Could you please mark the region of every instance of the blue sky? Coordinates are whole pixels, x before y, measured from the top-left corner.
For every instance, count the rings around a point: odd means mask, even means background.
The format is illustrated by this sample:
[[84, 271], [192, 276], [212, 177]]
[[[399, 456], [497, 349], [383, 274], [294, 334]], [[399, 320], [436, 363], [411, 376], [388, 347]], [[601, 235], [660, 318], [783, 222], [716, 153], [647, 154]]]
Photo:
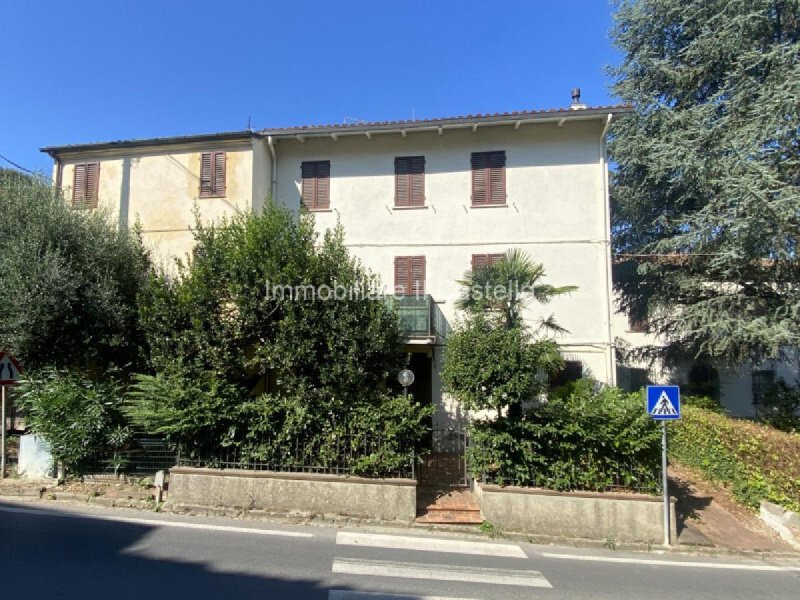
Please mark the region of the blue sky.
[[620, 61], [609, 40], [612, 9], [607, 0], [580, 0], [568, 2], [482, 0], [478, 1], [285, 1], [281, 2], [129, 0], [23, 2], [0, 0], [0, 153], [29, 169], [50, 171], [50, 159], [37, 151], [40, 146], [245, 129], [250, 118], [254, 128], [317, 123], [341, 123], [346, 116], [369, 120], [420, 118], [567, 106], [571, 87], [582, 87], [584, 101], [592, 105], [612, 103], [604, 67]]

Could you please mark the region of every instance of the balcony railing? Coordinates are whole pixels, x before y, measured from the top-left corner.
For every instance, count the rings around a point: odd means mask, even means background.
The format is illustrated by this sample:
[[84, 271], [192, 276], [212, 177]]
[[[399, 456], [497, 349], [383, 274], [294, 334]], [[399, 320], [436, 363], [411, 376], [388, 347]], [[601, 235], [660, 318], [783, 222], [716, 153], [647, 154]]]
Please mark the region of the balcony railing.
[[387, 296], [387, 302], [397, 313], [401, 329], [405, 335], [411, 338], [432, 338], [436, 341], [441, 342], [445, 340], [450, 328], [448, 323], [437, 304], [430, 295], [418, 296], [411, 295], [407, 296]]

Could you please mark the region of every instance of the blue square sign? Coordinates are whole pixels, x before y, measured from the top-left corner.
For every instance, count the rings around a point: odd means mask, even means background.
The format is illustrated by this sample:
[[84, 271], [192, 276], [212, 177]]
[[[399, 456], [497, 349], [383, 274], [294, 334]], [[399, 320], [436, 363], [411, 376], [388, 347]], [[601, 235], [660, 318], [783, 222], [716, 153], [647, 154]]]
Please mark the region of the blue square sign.
[[656, 420], [675, 420], [680, 419], [680, 391], [679, 386], [647, 386], [646, 392], [647, 396], [647, 411], [650, 417]]

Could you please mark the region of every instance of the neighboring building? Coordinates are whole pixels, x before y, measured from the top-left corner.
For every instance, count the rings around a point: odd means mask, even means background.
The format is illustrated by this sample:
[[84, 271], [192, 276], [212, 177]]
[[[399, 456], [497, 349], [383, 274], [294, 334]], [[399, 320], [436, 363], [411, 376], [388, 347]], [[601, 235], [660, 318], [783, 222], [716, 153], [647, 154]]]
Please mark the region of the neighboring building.
[[472, 265], [488, 263], [510, 248], [520, 248], [545, 265], [549, 284], [578, 286], [578, 291], [556, 299], [550, 306], [532, 307], [530, 317], [553, 315], [569, 332], [559, 340], [569, 361], [561, 380], [588, 375], [612, 385], [616, 377], [614, 344], [608, 187], [605, 135], [611, 120], [628, 112], [626, 107], [587, 108], [577, 103], [569, 109], [350, 125], [313, 126], [44, 148], [55, 159], [54, 178], [77, 207], [98, 207], [110, 211], [123, 227], [139, 222], [146, 242], [162, 260], [191, 252], [195, 209], [205, 223], [238, 210], [260, 210], [269, 197], [297, 211], [303, 205], [314, 214], [320, 232], [341, 222], [349, 250], [402, 295], [396, 302], [408, 337], [407, 351], [417, 378], [412, 391], [421, 399], [437, 403], [436, 426], [446, 426], [462, 419], [459, 408], [443, 398], [439, 377], [445, 332], [459, 319], [455, 306], [460, 291], [457, 281]]
[[[799, 380], [798, 365], [788, 360], [767, 360], [757, 365], [749, 364], [734, 368], [712, 363], [702, 360], [689, 361], [666, 369], [658, 360], [653, 364], [626, 360], [620, 355], [617, 367], [617, 381], [619, 386], [629, 391], [636, 391], [649, 384], [671, 383], [681, 385], [685, 392], [716, 397], [733, 416], [752, 418], [763, 416], [761, 406], [764, 395], [777, 380], [782, 379], [789, 385], [796, 385]], [[613, 319], [613, 328], [619, 344], [622, 348], [633, 349], [646, 346], [656, 348], [664, 342], [649, 332], [647, 322], [637, 322], [630, 319], [624, 313], [616, 312]]]

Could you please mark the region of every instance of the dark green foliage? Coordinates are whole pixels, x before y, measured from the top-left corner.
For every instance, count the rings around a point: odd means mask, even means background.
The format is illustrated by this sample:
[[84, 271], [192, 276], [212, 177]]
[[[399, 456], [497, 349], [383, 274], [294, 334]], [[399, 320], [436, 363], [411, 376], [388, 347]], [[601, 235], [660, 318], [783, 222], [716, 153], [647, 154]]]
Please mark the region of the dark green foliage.
[[222, 448], [236, 449], [240, 456], [264, 460], [325, 462], [332, 447], [326, 441], [348, 435], [363, 442], [368, 436], [391, 437], [379, 453], [371, 453], [372, 460], [358, 466], [370, 475], [390, 468], [400, 454], [408, 463], [411, 449], [424, 430], [421, 422], [431, 409], [395, 396], [387, 385], [401, 365], [398, 319], [381, 300], [358, 294], [337, 300], [292, 299], [287, 290], [276, 292], [275, 286], [340, 286], [367, 291], [374, 278], [347, 254], [340, 229], [317, 239], [310, 216], [300, 217], [270, 204], [262, 215], [240, 214], [214, 228], [198, 228], [196, 249], [189, 265], [180, 267], [177, 277], [154, 276], [142, 292], [141, 319], [150, 345], [152, 374], [137, 377], [127, 412], [139, 426], [181, 444], [184, 454], [201, 458], [218, 456]]
[[557, 344], [550, 339], [535, 339], [524, 329], [517, 326], [509, 328], [499, 325], [480, 313], [465, 322], [448, 337], [446, 358], [442, 371], [442, 382], [445, 390], [453, 395], [466, 410], [495, 410], [502, 415], [502, 409], [514, 406], [519, 407], [521, 403], [536, 400], [547, 388], [547, 379], [543, 374], [556, 372], [563, 364]]
[[0, 347], [12, 351], [29, 371], [48, 366], [103, 370], [109, 366], [135, 363], [139, 357], [142, 337], [137, 326], [136, 295], [149, 270], [149, 261], [137, 234], [118, 230], [100, 211], [73, 211], [55, 189], [39, 180], [3, 170], [0, 174], [0, 323]]
[[624, 308], [638, 318], [649, 315], [650, 330], [670, 341], [664, 349], [650, 348], [669, 359], [702, 356], [737, 364], [775, 356], [799, 343], [797, 324], [800, 320], [800, 187], [800, 3], [775, 0], [619, 0], [613, 39], [625, 58], [614, 72], [614, 94], [634, 106], [634, 113], [613, 125], [609, 152], [617, 167], [611, 184], [615, 251], [629, 259], [617, 265], [615, 277]]
[[681, 402], [682, 406], [690, 406], [712, 412], [720, 413], [724, 413], [725, 411], [721, 403], [718, 399], [707, 396], [685, 395], [681, 394]]
[[730, 486], [735, 497], [744, 504], [757, 509], [761, 500], [768, 500], [794, 511], [800, 510], [800, 435], [778, 431], [772, 427], [734, 419], [690, 405], [683, 407], [681, 420], [670, 425], [670, 458], [681, 464], [698, 470], [710, 479]]
[[792, 431], [796, 432], [800, 430], [800, 381], [796, 386], [789, 385], [784, 379], [779, 379], [767, 390], [761, 403], [760, 417], [767, 423], [772, 426], [785, 431]]
[[479, 420], [473, 423], [469, 452], [470, 466], [475, 476], [499, 485], [533, 486], [556, 490], [580, 490], [601, 491], [623, 489], [654, 493], [659, 487], [661, 446], [659, 427], [645, 414], [642, 394], [627, 394], [615, 388], [605, 388], [598, 392], [593, 391], [590, 381], [582, 380], [562, 388], [546, 402], [525, 413], [522, 419]]
[[83, 463], [87, 460], [123, 448], [130, 438], [131, 432], [122, 415], [121, 408], [124, 394], [122, 386], [108, 376], [99, 382], [72, 372], [51, 370], [45, 370], [32, 375], [23, 384], [15, 400], [19, 409], [24, 413], [27, 427], [44, 438], [50, 446], [54, 458], [65, 463], [72, 472], [80, 472]]
[[[564, 286], [558, 287], [543, 283], [545, 272], [544, 265], [535, 262], [524, 252], [518, 249], [511, 249], [506, 252], [501, 260], [493, 264], [482, 266], [466, 272], [459, 282], [463, 292], [457, 303], [458, 308], [472, 314], [483, 314], [490, 318], [497, 318], [500, 324], [508, 328], [524, 326], [523, 310], [532, 301], [542, 305], [550, 303], [555, 297], [577, 290], [577, 286]], [[556, 333], [564, 333], [552, 316], [537, 322], [533, 332]]]

